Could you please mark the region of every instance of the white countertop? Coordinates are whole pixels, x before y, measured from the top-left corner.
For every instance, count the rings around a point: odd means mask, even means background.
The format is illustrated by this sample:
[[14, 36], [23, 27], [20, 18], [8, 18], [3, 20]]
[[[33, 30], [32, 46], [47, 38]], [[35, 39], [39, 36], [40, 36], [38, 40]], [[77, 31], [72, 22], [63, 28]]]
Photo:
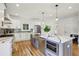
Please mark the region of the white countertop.
[[14, 38], [12, 37], [1, 37], [0, 39], [0, 43], [2, 43], [4, 41], [5, 42], [10, 39], [11, 42], [12, 39], [10, 38]]
[[52, 37], [48, 37], [44, 35], [41, 35], [42, 38], [46, 38], [45, 39], [50, 41], [53, 42], [53, 41], [59, 43], [64, 43], [68, 41], [73, 40], [73, 38], [66, 36], [53, 35]]

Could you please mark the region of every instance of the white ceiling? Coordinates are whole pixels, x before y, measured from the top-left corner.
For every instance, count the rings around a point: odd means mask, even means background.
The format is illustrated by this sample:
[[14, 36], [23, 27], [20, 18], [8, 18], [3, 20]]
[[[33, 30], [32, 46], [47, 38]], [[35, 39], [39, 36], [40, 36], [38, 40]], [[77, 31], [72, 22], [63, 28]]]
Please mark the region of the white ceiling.
[[[42, 16], [41, 12], [45, 12], [45, 17], [50, 18], [55, 18], [56, 16], [56, 9], [55, 5], [57, 4], [53, 3], [18, 3], [21, 5], [18, 7], [17, 8], [15, 3], [8, 3], [6, 4], [7, 6], [7, 12], [10, 14], [20, 16], [22, 17], [35, 19], [36, 17], [36, 19], [42, 17]], [[66, 17], [73, 15], [79, 12], [79, 3], [59, 3], [58, 6], [59, 4], [58, 9], [58, 16], [59, 18]], [[68, 9], [69, 6], [73, 7], [71, 8], [73, 9]]]

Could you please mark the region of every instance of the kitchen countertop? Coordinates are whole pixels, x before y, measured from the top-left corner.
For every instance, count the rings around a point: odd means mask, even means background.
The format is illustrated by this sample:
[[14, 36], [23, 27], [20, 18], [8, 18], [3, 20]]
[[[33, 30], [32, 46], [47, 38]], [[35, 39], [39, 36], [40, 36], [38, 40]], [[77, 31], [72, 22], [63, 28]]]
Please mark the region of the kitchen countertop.
[[0, 43], [3, 42], [7, 41], [9, 38], [13, 38], [13, 35], [0, 35]]
[[[12, 40], [11, 38], [13, 38], [13, 37], [2, 37], [0, 38], [0, 43], [3, 43], [5, 42], [8, 41], [8, 40], [11, 41]], [[11, 40], [10, 39], [11, 39]]]
[[7, 34], [5, 35], [0, 35], [0, 39], [2, 37], [10, 37], [14, 35], [12, 34]]
[[66, 36], [55, 35], [50, 37], [44, 36], [46, 35], [42, 35], [39, 37], [44, 38], [46, 39], [44, 40], [48, 40], [52, 42], [60, 43], [64, 43], [68, 41], [73, 40], [73, 38]]

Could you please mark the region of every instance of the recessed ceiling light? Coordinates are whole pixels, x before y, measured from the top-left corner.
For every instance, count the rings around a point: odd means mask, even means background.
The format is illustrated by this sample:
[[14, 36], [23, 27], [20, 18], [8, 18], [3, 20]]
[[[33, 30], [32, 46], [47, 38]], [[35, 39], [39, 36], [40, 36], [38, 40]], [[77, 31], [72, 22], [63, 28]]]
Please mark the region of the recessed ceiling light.
[[4, 17], [2, 17], [2, 21], [4, 21]]
[[17, 4], [15, 5], [18, 7], [21, 5]]
[[72, 9], [71, 5], [70, 7], [69, 5], [68, 9]]
[[60, 19], [56, 18], [56, 22], [57, 21]]
[[17, 16], [20, 14], [16, 13], [14, 14]]
[[53, 14], [48, 15], [51, 17], [52, 15]]

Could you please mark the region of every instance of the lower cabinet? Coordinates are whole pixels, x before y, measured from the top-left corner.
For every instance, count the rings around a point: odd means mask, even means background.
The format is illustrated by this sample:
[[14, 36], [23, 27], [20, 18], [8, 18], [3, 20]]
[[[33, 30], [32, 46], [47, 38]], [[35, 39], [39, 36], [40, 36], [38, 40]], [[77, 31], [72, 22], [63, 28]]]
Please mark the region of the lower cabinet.
[[45, 54], [45, 43], [46, 45], [45, 41], [46, 43], [45, 39], [41, 38], [39, 38], [39, 50], [43, 53]]
[[14, 36], [14, 41], [20, 41], [21, 39], [21, 35], [19, 33], [15, 33]]
[[1, 41], [0, 44], [0, 56], [11, 56], [12, 54], [12, 38], [8, 38], [7, 40], [7, 37], [5, 41]]
[[37, 39], [33, 38], [32, 37], [32, 41], [31, 41], [33, 46], [36, 48], [39, 48], [39, 43]]
[[15, 40], [13, 41], [19, 41], [26, 40], [30, 40], [30, 33], [15, 33], [14, 36], [15, 36]]
[[72, 54], [72, 41], [67, 41], [69, 42], [65, 42], [63, 45], [63, 55], [66, 56], [71, 56]]
[[59, 55], [62, 56], [72, 56], [72, 40], [62, 43], [59, 44]]
[[32, 45], [36, 48], [40, 50], [41, 52], [45, 54], [45, 40], [43, 38], [39, 37], [35, 37], [31, 39]]

